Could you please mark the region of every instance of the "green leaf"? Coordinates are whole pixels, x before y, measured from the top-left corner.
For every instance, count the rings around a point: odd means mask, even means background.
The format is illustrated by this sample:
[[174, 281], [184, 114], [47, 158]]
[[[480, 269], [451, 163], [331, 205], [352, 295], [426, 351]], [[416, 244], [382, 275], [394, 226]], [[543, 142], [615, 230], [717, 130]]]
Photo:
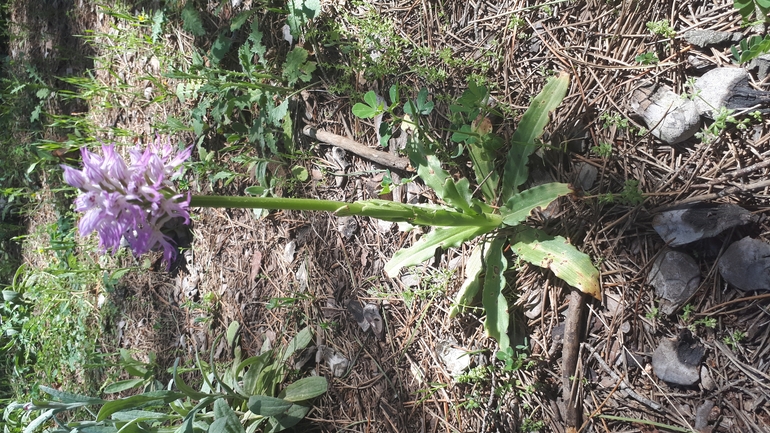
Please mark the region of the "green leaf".
[[364, 95], [364, 99], [365, 103], [374, 108], [377, 108], [379, 104], [378, 105], [377, 97], [375, 92], [370, 90]]
[[434, 107], [434, 103], [427, 100], [428, 92], [428, 88], [422, 87], [418, 93], [416, 101], [416, 104], [415, 104], [419, 114], [424, 115], [429, 115], [432, 111]]
[[207, 393], [197, 391], [187, 385], [178, 373], [177, 367], [178, 367], [179, 360], [178, 357], [175, 361], [173, 368], [173, 378], [175, 386], [189, 398], [199, 400], [209, 396], [209, 394]]
[[536, 140], [542, 135], [549, 120], [549, 113], [559, 106], [564, 98], [569, 87], [569, 75], [563, 71], [558, 77], [551, 78], [540, 93], [533, 99], [530, 106], [526, 111], [511, 139], [511, 146], [505, 163], [501, 195], [503, 202], [507, 202], [510, 197], [518, 192], [518, 188], [528, 179], [528, 170], [527, 165], [529, 157], [536, 148]]
[[214, 433], [245, 433], [245, 430], [238, 417], [234, 411], [230, 407], [225, 399], [221, 398], [214, 402], [214, 412], [215, 420], [210, 426], [208, 431]]
[[251, 43], [251, 49], [250, 51], [258, 56], [260, 62], [263, 66], [267, 66], [267, 62], [265, 58], [265, 54], [267, 50], [266, 46], [262, 43], [263, 35], [258, 26], [258, 20], [256, 19], [252, 21], [251, 27], [251, 31], [249, 36], [249, 40]]
[[198, 10], [196, 9], [192, 0], [188, 0], [181, 14], [183, 22], [183, 29], [198, 37], [206, 35], [206, 31]]
[[39, 385], [39, 390], [64, 403], [75, 403], [98, 404], [102, 404], [107, 402], [107, 400], [81, 395], [59, 390], [45, 386]]
[[283, 66], [283, 75], [287, 80], [289, 86], [293, 86], [298, 81], [308, 82], [312, 77], [312, 73], [316, 68], [316, 63], [307, 61], [308, 53], [304, 48], [295, 45], [295, 48], [287, 54], [286, 60]]
[[766, 53], [770, 52], [770, 35], [766, 35], [764, 38], [755, 35], [741, 41], [740, 44], [741, 50], [740, 52], [733, 46], [731, 50], [739, 63], [744, 63], [752, 60]]
[[454, 227], [438, 227], [429, 233], [424, 235], [412, 246], [408, 248], [400, 250], [394, 254], [390, 261], [385, 265], [384, 270], [387, 275], [392, 278], [396, 277], [401, 269], [406, 266], [410, 266], [419, 264], [433, 257], [438, 248], [446, 249], [452, 247], [458, 247], [463, 243], [475, 237], [494, 230], [497, 227], [491, 226], [458, 226]]
[[249, 398], [248, 403], [248, 407], [250, 411], [257, 415], [268, 417], [269, 416], [274, 416], [283, 413], [293, 405], [293, 403], [282, 399], [261, 395], [256, 395]]
[[113, 393], [118, 393], [142, 385], [145, 381], [145, 379], [129, 379], [127, 380], [123, 380], [112, 383], [104, 388], [103, 392], [108, 394]]
[[522, 259], [537, 266], [551, 270], [555, 275], [582, 292], [590, 295], [597, 299], [601, 299], [601, 292], [599, 280], [599, 272], [593, 265], [589, 256], [579, 251], [564, 238], [560, 236], [550, 236], [541, 231], [521, 225], [516, 234], [511, 237], [513, 251]]
[[184, 394], [170, 391], [155, 391], [106, 402], [100, 409], [96, 418], [97, 423], [106, 419], [116, 412], [142, 407], [152, 403], [158, 403], [162, 402], [166, 404], [177, 399], [186, 397]]
[[568, 184], [560, 183], [548, 183], [531, 188], [511, 197], [505, 205], [500, 210], [504, 224], [511, 226], [517, 225], [526, 219], [535, 208], [540, 208], [544, 209], [553, 201], [557, 198], [571, 193], [572, 191]]
[[246, 23], [253, 13], [257, 11], [257, 8], [249, 9], [240, 13], [234, 18], [232, 20], [230, 24], [230, 31], [235, 31], [239, 29]]
[[482, 252], [488, 250], [489, 246], [489, 242], [481, 242], [476, 245], [465, 263], [465, 268], [464, 273], [466, 278], [455, 297], [455, 300], [450, 310], [449, 317], [453, 318], [459, 313], [464, 312], [466, 308], [472, 304], [476, 297], [481, 287], [481, 281], [479, 276], [483, 269]]
[[268, 432], [271, 433], [279, 432], [287, 429], [299, 423], [306, 415], [309, 412], [310, 408], [305, 406], [294, 404], [284, 413], [270, 418], [270, 422], [272, 426]]
[[306, 180], [310, 177], [306, 168], [301, 166], [294, 166], [291, 170], [292, 174], [295, 178], [301, 182], [307, 181]]
[[487, 315], [484, 324], [486, 332], [498, 342], [501, 351], [507, 350], [510, 346], [508, 331], [510, 320], [508, 310], [508, 304], [503, 292], [505, 285], [504, 273], [507, 268], [507, 261], [502, 253], [505, 242], [505, 238], [495, 238], [486, 250], [485, 271], [483, 278], [482, 304]]
[[213, 65], [218, 65], [230, 49], [232, 42], [231, 38], [227, 37], [222, 33], [220, 33], [211, 48], [211, 59]]
[[373, 118], [378, 114], [376, 109], [362, 103], [356, 103], [352, 108], [352, 113], [357, 117], [363, 119]]
[[328, 384], [325, 377], [315, 376], [301, 379], [287, 386], [282, 392], [284, 400], [292, 402], [302, 402], [319, 396], [327, 392]]
[[298, 350], [303, 349], [309, 345], [312, 340], [312, 331], [310, 327], [305, 327], [300, 331], [292, 338], [287, 345], [286, 348], [281, 357], [281, 362], [285, 362]]
[[472, 198], [470, 190], [469, 182], [465, 177], [456, 182], [448, 172], [442, 168], [441, 161], [433, 155], [428, 153], [421, 143], [415, 141], [409, 146], [407, 146], [407, 152], [412, 163], [417, 169], [417, 173], [429, 188], [433, 189], [437, 196], [453, 207], [471, 215], [479, 214], [480, 210]]
[[391, 105], [397, 105], [399, 102], [399, 95], [398, 86], [397, 84], [393, 84], [389, 89], [389, 95], [391, 103]]
[[251, 186], [244, 189], [247, 194], [258, 196], [263, 196], [266, 191], [268, 191], [268, 188], [260, 186]]
[[226, 340], [229, 347], [233, 348], [237, 343], [239, 337], [239, 333], [241, 328], [238, 321], [232, 321], [228, 327], [226, 334]]

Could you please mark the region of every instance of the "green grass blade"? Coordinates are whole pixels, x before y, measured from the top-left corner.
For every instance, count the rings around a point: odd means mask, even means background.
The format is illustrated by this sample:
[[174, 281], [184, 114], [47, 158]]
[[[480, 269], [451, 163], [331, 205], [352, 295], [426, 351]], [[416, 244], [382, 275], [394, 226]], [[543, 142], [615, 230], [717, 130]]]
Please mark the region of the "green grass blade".
[[534, 209], [539, 207], [544, 209], [554, 200], [559, 197], [569, 194], [573, 191], [567, 184], [561, 183], [550, 183], [537, 186], [512, 196], [505, 205], [500, 209], [504, 224], [511, 226], [517, 225], [526, 219]]
[[517, 129], [511, 139], [511, 147], [507, 156], [503, 178], [501, 195], [503, 202], [507, 202], [510, 197], [518, 192], [518, 188], [528, 179], [528, 170], [527, 165], [529, 157], [536, 148], [536, 141], [542, 134], [549, 120], [549, 113], [559, 106], [565, 96], [569, 86], [569, 74], [562, 72], [559, 76], [551, 78], [540, 93], [534, 98], [530, 106], [522, 117]]
[[601, 300], [601, 291], [599, 281], [599, 272], [593, 265], [589, 256], [579, 251], [564, 238], [560, 236], [550, 236], [539, 230], [521, 226], [521, 228], [511, 239], [513, 251], [522, 259], [537, 266], [551, 270], [555, 275], [582, 292], [590, 295]]
[[505, 287], [504, 273], [507, 267], [507, 261], [503, 254], [504, 238], [496, 238], [489, 245], [486, 256], [486, 266], [483, 285], [482, 303], [487, 315], [484, 324], [487, 333], [497, 341], [502, 352], [511, 346], [508, 335], [508, 329], [510, 321], [508, 310], [508, 304], [502, 292]]

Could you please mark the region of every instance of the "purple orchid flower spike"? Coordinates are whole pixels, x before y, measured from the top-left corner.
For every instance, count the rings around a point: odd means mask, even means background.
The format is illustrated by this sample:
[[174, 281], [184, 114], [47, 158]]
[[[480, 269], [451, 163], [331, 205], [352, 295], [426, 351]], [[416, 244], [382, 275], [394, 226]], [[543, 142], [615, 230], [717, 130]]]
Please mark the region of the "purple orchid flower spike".
[[172, 180], [182, 172], [181, 164], [191, 156], [191, 146], [179, 152], [168, 142], [163, 142], [159, 137], [143, 151], [137, 148], [129, 150], [130, 158], [129, 164], [117, 153], [114, 145], [102, 145], [102, 155], [81, 148], [83, 169], [79, 170], [63, 164], [64, 181], [82, 191], [75, 201], [75, 210], [84, 214], [79, 223], [78, 228], [81, 235], [87, 235], [94, 231], [99, 235], [99, 247], [104, 251], [117, 252], [123, 238], [136, 256], [152, 250], [162, 249], [164, 260], [169, 268], [177, 253], [173, 240], [162, 232], [161, 228], [172, 219], [182, 218], [187, 225], [190, 219], [189, 211], [190, 196], [174, 193]]

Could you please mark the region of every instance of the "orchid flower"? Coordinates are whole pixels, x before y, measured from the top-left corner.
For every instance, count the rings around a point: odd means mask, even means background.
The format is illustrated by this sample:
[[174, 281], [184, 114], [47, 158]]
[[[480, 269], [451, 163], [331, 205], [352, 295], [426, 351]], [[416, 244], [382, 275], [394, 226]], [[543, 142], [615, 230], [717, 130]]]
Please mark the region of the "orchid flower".
[[79, 189], [81, 193], [75, 201], [75, 210], [84, 214], [78, 225], [80, 235], [87, 235], [96, 230], [99, 237], [99, 245], [102, 251], [117, 252], [123, 239], [137, 256], [152, 250], [162, 249], [164, 259], [169, 266], [176, 256], [176, 248], [172, 239], [160, 231], [164, 224], [175, 218], [181, 218], [188, 224], [190, 195], [175, 194], [172, 181], [182, 172], [181, 164], [191, 155], [191, 146], [178, 153], [171, 144], [158, 138], [143, 151], [136, 149], [130, 150], [130, 162], [126, 162], [112, 144], [102, 146], [102, 155], [81, 148], [83, 169], [79, 170], [63, 164], [65, 182]]

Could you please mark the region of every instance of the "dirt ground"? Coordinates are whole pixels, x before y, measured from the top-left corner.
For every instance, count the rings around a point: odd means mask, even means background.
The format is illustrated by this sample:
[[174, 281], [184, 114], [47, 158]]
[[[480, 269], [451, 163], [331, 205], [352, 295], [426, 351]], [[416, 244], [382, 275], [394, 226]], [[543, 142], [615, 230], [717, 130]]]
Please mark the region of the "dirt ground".
[[[535, 216], [530, 223], [566, 237], [595, 260], [600, 269], [604, 301], [587, 303], [574, 384], [582, 406], [583, 431], [667, 431], [663, 424], [700, 431], [761, 432], [770, 430], [768, 295], [743, 293], [725, 284], [715, 269], [716, 259], [729, 241], [749, 235], [770, 241], [767, 188], [728, 195], [718, 201], [740, 204], [759, 217], [757, 222], [725, 233], [712, 242], [683, 249], [696, 253], [703, 279], [691, 302], [692, 316], [653, 314], [658, 301], [647, 282], [648, 269], [665, 244], [652, 228], [652, 219], [659, 208], [768, 178], [766, 165], [733, 177], [728, 174], [765, 160], [770, 152], [769, 122], [753, 123], [746, 132], [732, 128], [710, 144], [694, 139], [668, 146], [648, 134], [638, 135], [627, 102], [633, 88], [643, 79], [667, 84], [681, 93], [688, 79], [716, 66], [732, 65], [728, 44], [697, 48], [678, 36], [670, 40], [653, 36], [644, 24], [666, 19], [680, 36], [692, 28], [746, 32], [731, 1], [682, 1], [648, 2], [580, 0], [537, 7], [536, 2], [506, 1], [397, 2], [374, 1], [358, 7], [344, 2], [323, 2], [323, 16], [350, 27], [342, 12], [362, 16], [369, 9], [398, 23], [395, 33], [435, 53], [424, 58], [425, 66], [443, 65], [436, 53], [449, 46], [453, 57], [468, 62], [446, 69], [446, 78], [427, 84], [408, 72], [398, 79], [402, 85], [460, 94], [481, 53], [495, 100], [521, 113], [542, 86], [549, 71], [567, 71], [571, 76], [570, 92], [549, 126], [545, 141], [566, 151], [546, 151], [536, 173], [562, 182], [577, 182], [576, 163], [596, 166], [600, 177], [583, 198], [563, 199], [557, 217]], [[510, 295], [516, 299], [514, 335], [525, 336], [529, 354], [524, 368], [508, 373], [498, 368], [478, 382], [458, 383], [440, 355], [447, 346], [471, 351], [472, 366], [502, 365], [493, 358], [495, 343], [484, 335], [480, 317], [469, 313], [451, 321], [447, 315], [470, 249], [451, 249], [428, 264], [396, 279], [385, 278], [381, 268], [394, 252], [419, 237], [367, 218], [356, 218], [353, 233], [345, 237], [338, 218], [322, 213], [277, 212], [258, 220], [251, 211], [207, 209], [195, 211], [191, 246], [170, 272], [161, 272], [157, 260], [147, 272], [128, 275], [110, 300], [120, 312], [102, 343], [106, 351], [128, 348], [157, 353], [159, 366], [169, 367], [175, 358], [193, 359], [195, 351], [214, 350], [225, 359], [225, 349], [210, 346], [234, 319], [242, 324], [245, 353], [256, 354], [266, 339], [285, 340], [306, 323], [314, 327], [315, 346], [325, 345], [352, 361], [346, 375], [334, 377], [325, 362], [307, 366], [330, 380], [329, 392], [317, 401], [301, 431], [424, 432], [566, 431], [562, 364], [565, 317], [572, 289], [545, 271], [524, 264], [510, 273]], [[42, 30], [17, 47], [54, 75], [79, 74], [95, 65], [82, 59], [94, 54], [132, 85], [143, 86], [138, 77], [151, 71], [142, 52], [132, 56], [98, 53], [73, 35], [88, 29], [106, 32], [115, 21], [89, 2], [58, 2], [42, 16], [32, 0], [20, 19]], [[370, 173], [379, 166], [350, 154], [351, 175], [341, 182], [326, 170], [329, 148], [296, 134], [312, 179], [292, 192], [298, 196], [351, 200], [373, 197], [381, 179]], [[662, 339], [674, 337], [701, 318], [716, 318], [715, 327], [693, 326], [693, 338], [706, 349], [699, 383], [691, 387], [672, 387], [657, 378], [650, 367], [651, 355]], [[296, 117], [309, 124], [375, 146], [374, 127], [350, 115], [353, 102], [325, 91], [333, 83], [323, 74]], [[92, 113], [110, 124], [152, 137], [151, 118], [173, 114], [123, 100], [124, 107]], [[362, 331], [345, 306], [352, 300], [377, 304], [386, 323], [383, 338]], [[621, 191], [626, 180], [635, 178], [646, 197], [642, 205], [598, 202], [596, 195]], [[638, 67], [635, 56], [655, 51], [662, 62], [656, 66]], [[505, 117], [494, 126], [501, 136], [509, 137], [518, 119]], [[603, 142], [612, 143], [613, 156], [602, 159], [588, 149]], [[358, 91], [388, 87], [393, 82], [360, 82], [354, 83]], [[180, 33], [173, 36], [179, 46], [189, 50], [194, 41]], [[630, 129], [601, 116], [612, 112], [629, 121]], [[723, 340], [738, 330], [747, 336], [730, 347]], [[93, 72], [109, 86], [111, 79], [103, 64]], [[222, 192], [239, 193], [248, 184], [236, 182]], [[431, 119], [437, 131], [448, 124], [437, 115]], [[134, 10], [158, 8], [155, 2], [133, 5]], [[754, 87], [766, 90], [766, 79], [755, 77]], [[437, 100], [437, 112], [447, 112], [447, 103]], [[272, 37], [280, 38], [279, 22]]]

